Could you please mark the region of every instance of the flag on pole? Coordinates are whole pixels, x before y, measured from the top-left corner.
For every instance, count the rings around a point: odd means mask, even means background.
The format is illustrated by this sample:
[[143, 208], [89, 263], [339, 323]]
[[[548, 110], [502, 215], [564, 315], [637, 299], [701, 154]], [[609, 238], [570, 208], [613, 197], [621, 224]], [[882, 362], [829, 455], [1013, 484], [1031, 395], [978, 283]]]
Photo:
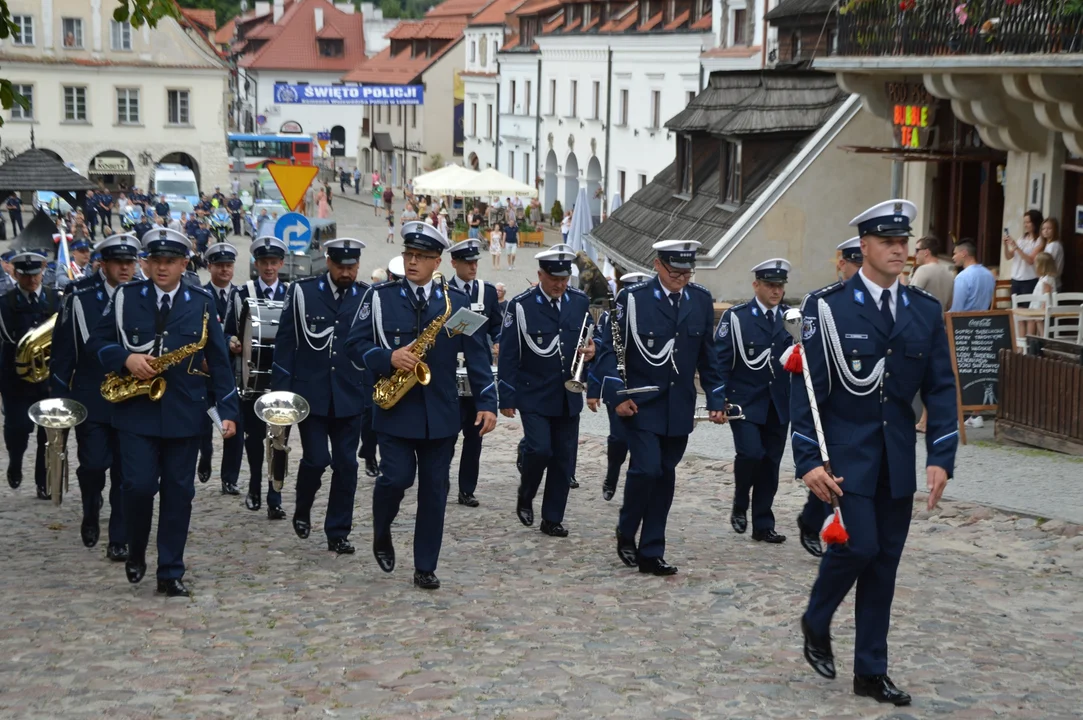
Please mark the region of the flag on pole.
[[74, 267], [70, 252], [69, 241], [73, 236], [69, 234], [60, 233], [53, 236], [54, 241], [58, 243], [57, 254], [57, 263], [58, 267], [63, 267], [69, 279], [74, 279]]

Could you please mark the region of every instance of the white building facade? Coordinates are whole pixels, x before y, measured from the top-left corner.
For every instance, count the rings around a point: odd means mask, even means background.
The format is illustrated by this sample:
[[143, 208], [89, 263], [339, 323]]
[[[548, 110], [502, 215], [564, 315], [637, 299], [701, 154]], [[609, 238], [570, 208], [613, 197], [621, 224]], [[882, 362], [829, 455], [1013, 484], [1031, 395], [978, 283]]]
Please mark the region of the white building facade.
[[496, 163], [497, 169], [515, 179], [539, 188], [539, 197], [545, 199], [544, 188], [539, 186], [538, 151], [540, 124], [539, 91], [540, 53], [528, 51], [501, 52], [498, 57], [500, 94], [498, 127], [499, 133]]
[[4, 147], [16, 153], [29, 148], [32, 129], [36, 146], [77, 167], [79, 172], [111, 189], [147, 187], [152, 167], [161, 162], [175, 162], [192, 167], [203, 190], [228, 185], [228, 160], [225, 141], [228, 83], [228, 68], [202, 34], [167, 17], [155, 29], [114, 22], [110, 6], [78, 0], [11, 0], [8, 5], [20, 32], [0, 42], [5, 75], [30, 102], [30, 108], [4, 111]]
[[706, 48], [702, 58], [702, 66], [707, 77], [711, 72], [753, 70], [773, 65], [777, 56], [778, 30], [765, 19], [765, 15], [779, 4], [782, 0], [712, 0], [712, 43]]
[[466, 56], [465, 66], [461, 76], [464, 88], [464, 145], [463, 154], [465, 166], [480, 170], [497, 166], [497, 127], [499, 120], [498, 52], [504, 41], [504, 26], [501, 18], [500, 25], [469, 25], [464, 32], [464, 44]]

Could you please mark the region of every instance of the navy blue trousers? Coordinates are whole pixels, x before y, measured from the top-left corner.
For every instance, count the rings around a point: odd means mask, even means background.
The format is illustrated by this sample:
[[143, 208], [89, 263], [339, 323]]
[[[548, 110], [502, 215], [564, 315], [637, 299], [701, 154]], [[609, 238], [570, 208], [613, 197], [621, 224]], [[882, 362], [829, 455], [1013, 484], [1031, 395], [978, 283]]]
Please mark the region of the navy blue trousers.
[[[255, 398], [241, 398], [241, 411], [235, 436], [224, 442], [224, 453], [222, 467], [222, 480], [237, 484], [242, 463], [241, 449], [247, 455], [250, 474], [248, 493], [260, 497], [262, 493], [262, 475], [264, 467], [264, 446], [266, 434], [266, 424], [254, 413]], [[266, 498], [268, 506], [281, 507], [281, 493], [277, 491], [269, 483]]]
[[361, 416], [331, 417], [311, 415], [298, 425], [303, 452], [298, 471], [296, 497], [296, 516], [308, 518], [316, 495], [322, 484], [322, 476], [329, 466], [332, 471], [328, 503], [324, 525], [325, 534], [329, 540], [348, 537], [352, 529], [353, 512], [358, 473], [358, 465], [356, 452], [361, 426]]
[[118, 445], [122, 471], [124, 515], [127, 528], [130, 556], [134, 559], [145, 558], [153, 517], [154, 495], [160, 495], [157, 540], [157, 579], [182, 579], [185, 570], [183, 556], [189, 529], [194, 492], [194, 479], [200, 436], [180, 438], [159, 438], [118, 431]]
[[555, 524], [563, 521], [569, 490], [570, 479], [574, 470], [577, 451], [579, 430], [579, 416], [550, 417], [528, 412], [521, 412], [520, 416], [524, 431], [523, 468], [521, 479], [525, 499], [533, 502], [544, 476], [545, 484], [541, 513], [542, 519]]
[[609, 434], [607, 438], [607, 481], [611, 480], [615, 489], [619, 478], [620, 470], [628, 454], [628, 447], [623, 423], [612, 407], [605, 405], [609, 422]]
[[28, 417], [29, 407], [42, 398], [23, 397], [12, 394], [3, 398], [4, 416], [3, 435], [9, 458], [9, 466], [21, 469], [23, 457], [28, 447], [30, 435], [36, 431], [35, 480], [37, 486], [44, 488], [46, 484], [45, 449], [47, 438], [45, 430], [35, 425]]
[[887, 674], [887, 638], [897, 570], [910, 525], [914, 497], [892, 499], [884, 451], [875, 497], [862, 497], [845, 491], [839, 502], [850, 540], [847, 546], [828, 545], [820, 564], [818, 576], [813, 586], [805, 618], [812, 631], [821, 636], [828, 634], [834, 613], [856, 582], [855, 611], [856, 640], [855, 644], [854, 673], [862, 675]]
[[682, 459], [689, 436], [663, 436], [633, 427], [633, 419], [622, 420], [630, 455], [622, 506], [620, 511], [618, 528], [622, 536], [633, 539], [640, 530], [639, 555], [645, 558], [664, 557], [666, 526], [675, 488], [675, 468]]
[[414, 532], [414, 569], [424, 572], [436, 572], [441, 547], [451, 462], [456, 440], [455, 436], [436, 439], [409, 439], [378, 432], [379, 462], [380, 475], [376, 479], [373, 492], [373, 531], [376, 538], [390, 534], [392, 524], [397, 516], [405, 491], [413, 485], [416, 475], [418, 483], [418, 498]]
[[377, 441], [376, 434], [373, 427], [373, 414], [374, 412], [372, 403], [367, 400], [361, 416], [360, 443], [359, 456], [367, 461], [375, 462], [377, 455]]
[[122, 474], [119, 453], [116, 448], [117, 442], [117, 432], [109, 424], [87, 421], [75, 427], [78, 464], [76, 472], [81, 493], [84, 516], [97, 515], [102, 498], [108, 471], [110, 486], [109, 496], [110, 516], [108, 527], [108, 543], [127, 544], [127, 536], [124, 520], [122, 493]]
[[[232, 437], [223, 440], [223, 453], [220, 470], [221, 480], [236, 485], [238, 484], [240, 471], [244, 454], [245, 443], [243, 417], [243, 412], [236, 424], [236, 432]], [[199, 470], [211, 471], [213, 452], [213, 435], [216, 430], [210, 423], [210, 429], [203, 437], [201, 444]]]
[[824, 502], [817, 497], [810, 491], [801, 513], [801, 520], [805, 527], [818, 531], [821, 529], [829, 511], [830, 505]]
[[777, 412], [771, 403], [765, 424], [757, 424], [747, 420], [736, 420], [729, 423], [733, 434], [736, 452], [734, 470], [735, 476], [734, 511], [740, 513], [748, 512], [750, 492], [751, 493], [752, 525], [754, 531], [774, 530], [775, 524], [772, 507], [779, 481], [779, 468], [787, 437], [787, 425], [780, 422]]
[[482, 438], [480, 434], [480, 427], [476, 425], [477, 417], [476, 404], [472, 396], [459, 397], [461, 430], [463, 440], [459, 453], [458, 486], [460, 493], [473, 495], [477, 486], [482, 448]]

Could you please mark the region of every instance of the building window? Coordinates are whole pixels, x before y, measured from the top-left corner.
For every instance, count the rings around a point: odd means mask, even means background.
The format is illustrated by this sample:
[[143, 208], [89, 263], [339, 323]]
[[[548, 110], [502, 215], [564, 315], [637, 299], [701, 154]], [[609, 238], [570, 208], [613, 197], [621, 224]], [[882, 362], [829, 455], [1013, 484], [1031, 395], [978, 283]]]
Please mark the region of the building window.
[[514, 178], [514, 172], [515, 158], [514, 151], [508, 151], [508, 170], [506, 174], [510, 177]]
[[86, 87], [65, 86], [63, 89], [65, 114], [65, 120], [73, 122], [83, 122], [87, 120], [86, 109]]
[[592, 119], [598, 120], [600, 115], [600, 81], [593, 81], [592, 86]]
[[744, 9], [733, 10], [733, 44], [736, 46], [748, 45], [747, 11]]
[[712, 11], [712, 0], [698, 0], [696, 19], [700, 19], [708, 14]]
[[83, 26], [82, 19], [78, 18], [62, 18], [63, 46], [66, 49], [83, 49]]
[[509, 113], [516, 114], [516, 93], [517, 89], [515, 80], [510, 80], [509, 99]]
[[490, 139], [494, 137], [494, 109], [492, 104], [486, 104], [487, 112], [487, 133], [486, 137]]
[[14, 91], [23, 96], [29, 105], [25, 109], [20, 105], [16, 103], [12, 103], [11, 114], [11, 120], [32, 120], [34, 117], [34, 110], [33, 85], [27, 84], [13, 84]]
[[400, 106], [396, 106], [396, 125], [402, 128], [404, 121], [403, 106], [399, 105]]
[[132, 50], [131, 35], [131, 27], [129, 22], [118, 22], [114, 20], [111, 23], [111, 48], [114, 50]]
[[651, 90], [651, 120], [650, 129], [658, 129], [661, 125], [661, 90]]
[[556, 80], [552, 78], [549, 82], [549, 116], [556, 116]]
[[739, 205], [743, 199], [741, 168], [741, 143], [732, 141], [722, 141], [722, 156], [720, 166], [721, 176], [720, 181], [720, 193], [722, 202], [733, 205]]
[[642, 190], [646, 186], [647, 182], [647, 178], [646, 174], [638, 174], [638, 190]]
[[618, 172], [618, 191], [622, 200], [626, 200], [627, 196], [625, 191], [626, 185], [626, 172], [622, 170]]
[[693, 194], [692, 159], [692, 138], [688, 135], [680, 135], [677, 139], [677, 183], [678, 185], [677, 190], [680, 195], [690, 196]]
[[525, 86], [525, 99], [526, 115], [531, 115], [532, 105], [532, 82], [529, 80], [527, 80]]
[[570, 80], [570, 108], [569, 117], [573, 118], [577, 117], [577, 94], [578, 84], [577, 80]]
[[586, 28], [590, 23], [592, 16], [592, 5], [588, 3], [583, 6], [583, 27]]
[[533, 178], [529, 177], [531, 165], [531, 157], [529, 153], [524, 153], [523, 182], [532, 186], [534, 185]]
[[476, 61], [477, 45], [476, 41], [471, 41], [470, 45], [469, 60], [470, 63], [475, 63]]
[[344, 56], [344, 40], [339, 38], [321, 38], [317, 40], [318, 50], [320, 57], [331, 58], [336, 58]]
[[802, 53], [802, 40], [800, 32], [793, 32], [790, 39], [791, 57], [792, 60], [798, 60]]
[[377, 105], [375, 109], [375, 123], [382, 123], [382, 106]]
[[185, 90], [167, 90], [168, 102], [168, 123], [172, 125], [190, 125], [190, 98], [189, 91]]
[[34, 45], [34, 30], [33, 17], [28, 15], [13, 15], [11, 19], [15, 29], [13, 37], [13, 41], [15, 45]]
[[139, 90], [132, 88], [117, 88], [117, 120], [118, 124], [140, 124]]
[[482, 66], [487, 66], [488, 62], [487, 53], [488, 44], [483, 40], [479, 44], [479, 64]]
[[471, 122], [470, 129], [471, 127], [470, 136], [475, 138], [477, 134], [477, 103], [471, 103]]
[[686, 96], [686, 107], [691, 104], [694, 100], [696, 96], [696, 91], [687, 91]]
[[622, 89], [620, 92], [620, 101], [618, 123], [619, 126], [627, 126], [629, 122], [629, 89]]
[[492, 44], [492, 54], [494, 59], [495, 59], [500, 47], [499, 42], [500, 41], [494, 40]]
[[417, 106], [413, 105], [410, 109], [411, 109], [411, 128], [417, 128]]

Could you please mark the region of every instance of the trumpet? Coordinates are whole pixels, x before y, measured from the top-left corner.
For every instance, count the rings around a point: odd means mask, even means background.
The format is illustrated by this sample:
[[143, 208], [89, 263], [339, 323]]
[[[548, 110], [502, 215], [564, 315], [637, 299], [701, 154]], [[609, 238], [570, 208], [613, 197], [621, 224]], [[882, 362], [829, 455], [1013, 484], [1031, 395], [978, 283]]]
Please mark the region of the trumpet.
[[306, 419], [310, 412], [310, 405], [302, 396], [291, 392], [279, 391], [264, 394], [257, 399], [254, 405], [254, 413], [267, 425], [267, 433], [265, 439], [265, 453], [267, 461], [267, 472], [274, 489], [280, 492], [283, 488], [288, 462], [288, 432], [290, 428]]
[[586, 363], [585, 357], [580, 351], [586, 347], [590, 339], [593, 329], [593, 325], [590, 321], [590, 314], [584, 317], [583, 323], [580, 329], [579, 336], [576, 346], [576, 353], [571, 364], [571, 378], [565, 382], [565, 387], [569, 392], [582, 393], [586, 388], [586, 384], [582, 379]]
[[59, 506], [62, 501], [63, 493], [68, 490], [68, 460], [66, 450], [66, 431], [87, 419], [87, 409], [80, 403], [71, 399], [51, 398], [34, 403], [28, 410], [28, 415], [33, 423], [45, 429], [47, 434], [46, 455], [46, 486], [55, 506]]
[[[744, 420], [745, 416], [740, 405], [727, 403], [725, 406], [725, 411], [727, 420]], [[696, 410], [694, 418], [694, 424], [710, 421], [709, 413], [706, 407], [701, 407]]]

